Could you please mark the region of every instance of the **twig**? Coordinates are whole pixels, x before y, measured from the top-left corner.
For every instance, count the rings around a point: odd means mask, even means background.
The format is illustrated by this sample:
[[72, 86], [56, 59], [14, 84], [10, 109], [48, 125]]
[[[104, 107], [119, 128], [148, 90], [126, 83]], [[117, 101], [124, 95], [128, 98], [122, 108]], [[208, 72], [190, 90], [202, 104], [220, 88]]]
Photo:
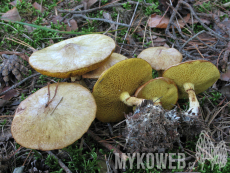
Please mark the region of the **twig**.
[[72, 20], [70, 19], [81, 17], [85, 19], [92, 20], [97, 20], [109, 23], [118, 25], [127, 27], [131, 26], [123, 23], [120, 23], [105, 19], [97, 18], [91, 18], [81, 14], [76, 14], [74, 15], [69, 19]]
[[191, 13], [191, 15], [193, 15], [203, 27], [209, 31], [217, 37], [224, 40], [229, 41], [230, 39], [230, 38], [227, 38], [223, 37], [214, 31], [204, 24], [201, 20], [196, 14], [192, 8], [189, 4], [185, 2], [180, 0], [178, 3], [179, 4], [183, 4], [188, 7]]
[[[76, 11], [62, 10], [58, 10], [58, 12], [63, 13], [77, 14], [88, 13], [94, 11], [103, 9], [113, 7], [121, 6], [125, 3], [116, 3], [117, 1], [114, 2], [109, 4], [105, 6], [93, 8], [93, 9], [84, 10], [80, 11]], [[145, 3], [141, 2], [140, 4], [143, 4], [149, 6], [155, 5], [152, 3]], [[140, 2], [129, 1], [130, 4], [136, 4]]]
[[[107, 148], [109, 150], [114, 150], [112, 151], [115, 155], [116, 154], [118, 153], [120, 158], [124, 161], [126, 161], [128, 158], [128, 156], [123, 153], [118, 149], [110, 144], [104, 142], [100, 142], [100, 144]], [[95, 134], [90, 130], [87, 131], [87, 132], [92, 138], [98, 142], [104, 140], [102, 139]]]
[[55, 92], [53, 97], [49, 102], [50, 96], [50, 91], [49, 86], [50, 84], [48, 82], [48, 101], [45, 107], [49, 107], [48, 106], [53, 100], [56, 95], [58, 87], [59, 81], [56, 86]]
[[31, 149], [30, 151], [24, 162], [22, 166], [24, 166], [28, 158], [32, 151]]
[[36, 73], [26, 78], [14, 85], [10, 87], [10, 88], [5, 91], [1, 93], [0, 92], [0, 96], [4, 95], [4, 94], [13, 89], [20, 85], [29, 79], [38, 75], [42, 75], [40, 73]]
[[180, 48], [179, 50], [181, 53], [181, 51], [187, 43], [194, 39], [195, 38], [202, 33], [206, 31], [204, 30], [203, 30], [199, 32], [192, 37], [187, 40]]
[[60, 166], [64, 169], [66, 173], [72, 173], [64, 163], [54, 154], [50, 151], [45, 151], [50, 155], [51, 155], [56, 159], [57, 159]]
[[62, 100], [63, 98], [62, 96], [58, 103], [50, 114], [51, 116], [55, 110]]
[[[130, 23], [128, 27], [128, 29], [123, 40], [123, 44], [124, 42], [125, 41], [131, 26], [133, 22], [134, 17], [138, 6], [139, 4], [139, 0], [136, 5], [135, 9], [133, 13], [133, 15], [131, 19]], [[121, 46], [120, 53], [121, 53], [123, 46], [122, 44]]]
[[[71, 14], [69, 13], [65, 15], [60, 21], [60, 23], [64, 21], [66, 18], [67, 17]], [[78, 9], [82, 8], [83, 6], [83, 4], [77, 6], [72, 10], [75, 11]]]
[[[0, 22], [0, 24], [6, 25], [10, 27], [16, 31], [18, 32], [18, 30], [10, 25], [2, 22]], [[28, 39], [33, 42], [35, 41], [30, 38], [30, 37], [23, 33], [22, 36]], [[40, 46], [36, 44], [38, 47], [38, 48], [42, 48]]]
[[230, 101], [228, 102], [216, 113], [211, 117], [208, 123], [208, 127], [214, 119], [223, 108], [227, 106], [230, 102]]

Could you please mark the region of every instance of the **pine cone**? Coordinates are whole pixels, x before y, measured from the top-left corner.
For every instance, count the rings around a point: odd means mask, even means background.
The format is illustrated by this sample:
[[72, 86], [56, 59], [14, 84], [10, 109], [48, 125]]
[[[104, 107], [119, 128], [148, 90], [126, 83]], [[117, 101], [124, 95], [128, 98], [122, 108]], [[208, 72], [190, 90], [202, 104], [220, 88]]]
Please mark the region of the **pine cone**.
[[6, 86], [10, 85], [9, 84], [9, 81], [14, 81], [16, 78], [19, 82], [22, 78], [22, 74], [26, 74], [28, 73], [28, 69], [24, 66], [23, 61], [15, 55], [10, 55], [2, 54], [3, 59], [3, 63], [0, 66], [0, 82], [5, 82]]

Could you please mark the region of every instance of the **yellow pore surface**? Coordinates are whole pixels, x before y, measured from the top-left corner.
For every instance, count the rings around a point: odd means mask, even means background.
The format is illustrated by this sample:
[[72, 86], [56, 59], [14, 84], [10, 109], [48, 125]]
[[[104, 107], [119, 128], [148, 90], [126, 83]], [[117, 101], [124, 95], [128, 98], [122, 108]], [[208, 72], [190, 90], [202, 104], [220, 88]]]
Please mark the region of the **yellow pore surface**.
[[203, 60], [196, 60], [192, 61], [187, 61], [171, 67], [164, 71], [163, 76], [172, 79], [176, 84], [178, 88], [179, 98], [188, 98], [188, 94], [186, 92], [183, 87], [184, 83], [190, 83], [194, 84], [194, 89], [196, 94], [200, 93], [206, 90], [210, 87], [219, 79], [220, 75], [219, 70], [211, 62]]
[[117, 122], [124, 119], [124, 114], [132, 111], [132, 107], [129, 107], [123, 103], [120, 99], [121, 93], [127, 91], [131, 96], [135, 93], [136, 89], [152, 78], [152, 69], [150, 65], [144, 60], [135, 58], [124, 60], [116, 64], [104, 72], [100, 77], [96, 83], [93, 89], [93, 95], [95, 98], [97, 106], [97, 111], [96, 118], [103, 122]]
[[162, 105], [162, 107], [169, 110], [173, 108], [176, 103], [178, 99], [178, 91], [177, 87], [173, 81], [167, 78], [161, 77], [157, 78], [156, 78], [149, 81], [139, 88], [135, 94], [138, 98], [141, 98], [151, 100], [155, 97], [160, 98], [160, 101]]

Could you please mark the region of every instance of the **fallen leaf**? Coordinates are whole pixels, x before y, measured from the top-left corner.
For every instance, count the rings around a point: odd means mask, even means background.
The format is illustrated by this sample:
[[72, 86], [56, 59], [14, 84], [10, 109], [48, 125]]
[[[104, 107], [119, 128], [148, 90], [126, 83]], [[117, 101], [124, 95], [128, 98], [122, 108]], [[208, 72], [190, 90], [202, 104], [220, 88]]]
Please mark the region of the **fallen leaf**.
[[45, 11], [43, 7], [42, 9], [42, 6], [36, 2], [34, 2], [33, 5], [33, 7], [41, 12], [44, 12]]
[[[19, 4], [23, 1], [21, 0], [15, 0], [11, 2], [8, 4], [15, 6], [17, 5], [17, 3]], [[17, 1], [18, 1], [19, 2], [17, 2]]]
[[[202, 18], [200, 18], [201, 21], [206, 24], [209, 25], [211, 21], [210, 19]], [[191, 24], [198, 23], [198, 20], [194, 18], [193, 17], [193, 22], [191, 18], [190, 18], [187, 23]]]
[[[148, 25], [152, 28], [167, 28], [168, 23], [169, 25], [169, 19], [170, 21], [169, 17], [165, 16], [162, 19], [162, 16], [158, 15], [155, 13], [154, 15], [153, 13], [148, 21]], [[179, 19], [177, 24], [177, 22], [174, 22], [177, 26], [179, 22], [179, 27], [182, 28], [183, 28], [185, 24], [182, 20], [183, 19]], [[188, 15], [183, 18], [185, 22], [189, 22], [188, 21], [190, 18], [190, 14], [186, 14]]]
[[230, 99], [230, 85], [228, 84], [227, 84], [221, 88], [220, 91], [223, 95], [227, 97], [227, 99]]
[[[17, 97], [20, 93], [15, 89], [13, 89], [9, 91], [5, 94], [4, 93], [4, 97], [1, 99], [8, 100], [9, 100], [13, 97]], [[10, 88], [11, 87], [7, 86], [3, 88], [2, 91], [3, 92]]]
[[64, 18], [60, 16], [56, 16], [56, 15], [52, 18], [52, 22], [55, 24], [59, 23], [57, 21], [61, 22], [60, 21]]
[[83, 0], [82, 2], [84, 6], [84, 10], [88, 9], [98, 1], [99, 0]]
[[0, 138], [0, 142], [8, 141], [11, 137], [12, 139], [12, 135], [10, 130], [9, 130], [5, 131], [5, 132], [1, 134]]
[[[108, 20], [112, 21], [112, 18], [110, 14], [105, 12], [103, 12], [103, 17]], [[112, 25], [112, 29], [115, 30], [116, 28], [114, 24], [110, 24], [111, 27]]]
[[229, 81], [230, 77], [230, 70], [229, 70], [225, 73], [221, 73], [220, 78], [222, 81]]
[[9, 103], [9, 101], [2, 99], [0, 99], [0, 108], [3, 107], [8, 103]]
[[[66, 18], [64, 21], [64, 22], [66, 26], [66, 31], [71, 31], [79, 29], [78, 28], [77, 22], [73, 19], [72, 18], [69, 22], [71, 26], [68, 25], [67, 20]], [[64, 18], [60, 16], [54, 16], [52, 20], [53, 23], [55, 24], [59, 23], [56, 21], [60, 21]], [[64, 28], [61, 29], [64, 30]]]
[[229, 81], [230, 79], [230, 63], [229, 62], [227, 63], [226, 72], [225, 73], [221, 73], [220, 78], [222, 81]]
[[1, 18], [6, 21], [12, 20], [13, 21], [21, 21], [21, 18], [18, 11], [16, 7], [14, 7], [14, 8], [10, 10], [3, 14]]
[[69, 22], [71, 26], [70, 27], [67, 23], [67, 20], [63, 22], [66, 23], [67, 27], [66, 28], [67, 31], [74, 31], [78, 29], [78, 27], [77, 22], [73, 19], [72, 18]]

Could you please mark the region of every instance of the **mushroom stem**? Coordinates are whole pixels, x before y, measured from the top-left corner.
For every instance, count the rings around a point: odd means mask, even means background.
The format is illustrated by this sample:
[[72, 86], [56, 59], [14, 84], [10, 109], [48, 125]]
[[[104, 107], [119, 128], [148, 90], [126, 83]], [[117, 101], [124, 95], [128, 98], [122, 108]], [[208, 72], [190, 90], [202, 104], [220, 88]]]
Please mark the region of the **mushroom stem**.
[[155, 106], [157, 105], [162, 106], [162, 104], [159, 98], [157, 97], [155, 97], [152, 99], [154, 103], [154, 107]]
[[196, 96], [194, 89], [194, 84], [190, 83], [185, 83], [183, 86], [185, 90], [188, 94], [190, 104], [189, 106], [189, 110], [187, 112], [188, 114], [193, 115], [198, 115], [199, 111], [199, 103]]
[[87, 88], [88, 88], [88, 87], [84, 81], [81, 75], [76, 75], [78, 76], [71, 77], [71, 81], [72, 83], [76, 83], [81, 85]]
[[[123, 92], [120, 96], [120, 100], [124, 103], [129, 106], [136, 106], [141, 104], [145, 99], [144, 99], [133, 97], [132, 98], [128, 92]], [[158, 105], [161, 106], [162, 106], [162, 105], [159, 98], [157, 97], [155, 97], [152, 99], [154, 103], [154, 106]]]
[[137, 98], [135, 97], [131, 97], [129, 93], [127, 92], [123, 92], [122, 94], [121, 92], [120, 99], [123, 103], [124, 103], [129, 106], [140, 105], [141, 104], [143, 100], [146, 100], [144, 99]]
[[83, 78], [79, 75], [72, 77], [71, 78], [71, 82], [79, 81]]

